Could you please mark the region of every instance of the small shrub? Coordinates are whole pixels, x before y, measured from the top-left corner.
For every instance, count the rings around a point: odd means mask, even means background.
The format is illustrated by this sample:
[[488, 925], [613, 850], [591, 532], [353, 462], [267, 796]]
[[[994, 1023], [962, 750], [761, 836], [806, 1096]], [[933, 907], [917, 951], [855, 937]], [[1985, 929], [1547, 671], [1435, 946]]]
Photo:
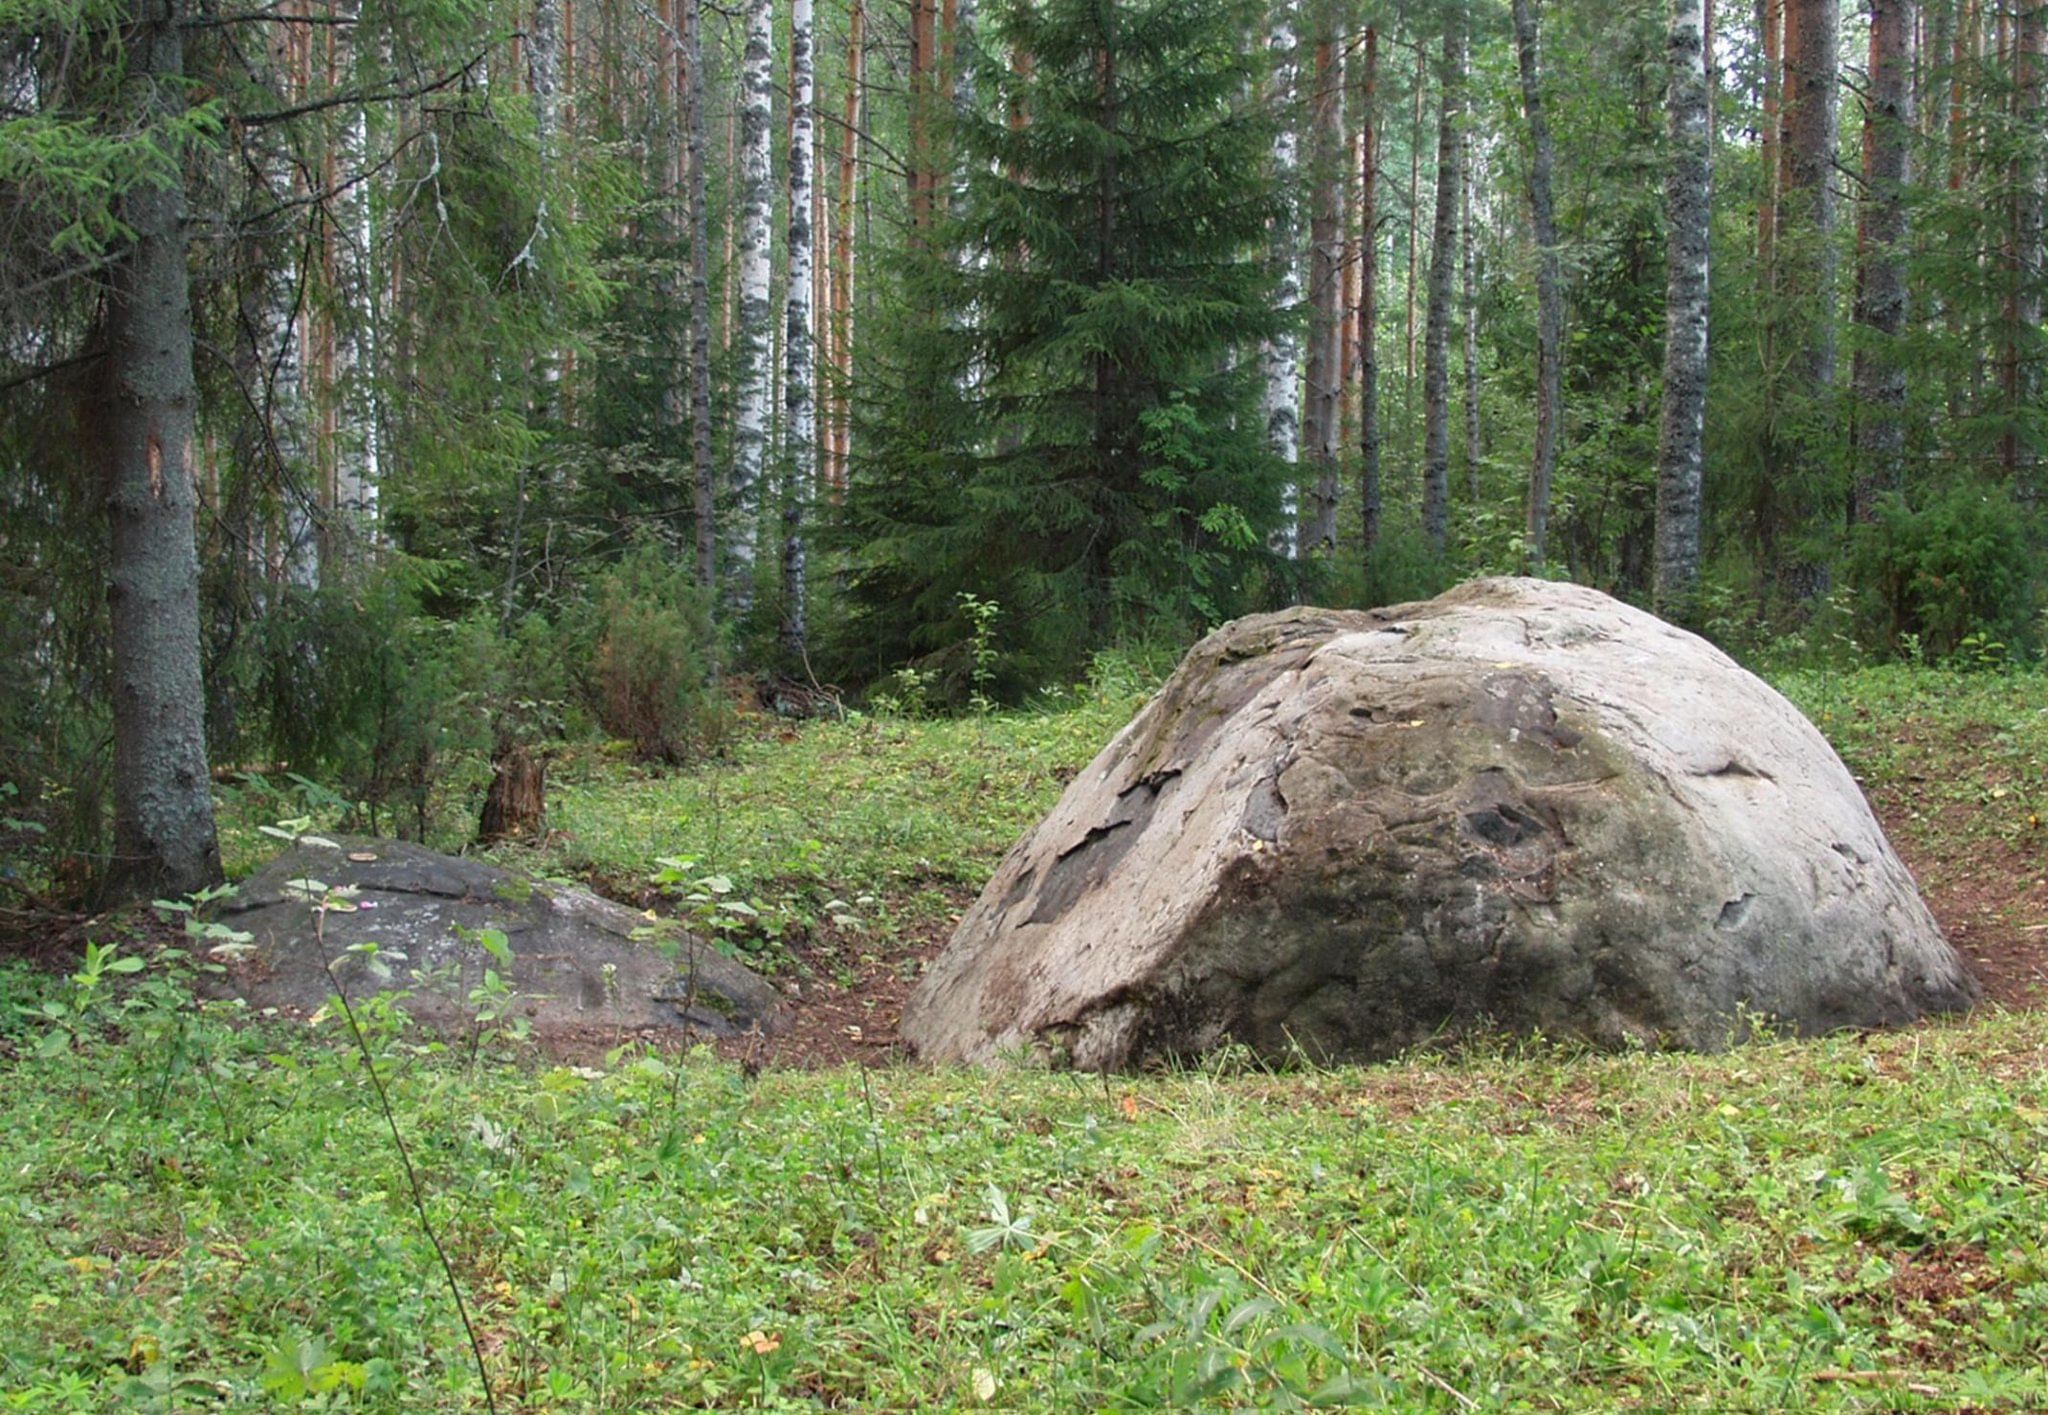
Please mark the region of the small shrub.
[[721, 649], [706, 596], [694, 583], [688, 565], [652, 539], [640, 542], [591, 585], [587, 603], [574, 615], [571, 635], [578, 658], [580, 688], [589, 711], [605, 732], [631, 743], [640, 759], [677, 764], [716, 736], [720, 713], [715, 685]]
[[2034, 655], [2041, 603], [2034, 550], [2035, 529], [2030, 518], [2004, 488], [1961, 483], [1919, 501], [1897, 496], [1881, 503], [1874, 523], [1860, 530], [1851, 549], [1850, 572], [1863, 604], [1863, 640], [1884, 645], [1895, 654], [1914, 642], [1928, 661], [1973, 666]]

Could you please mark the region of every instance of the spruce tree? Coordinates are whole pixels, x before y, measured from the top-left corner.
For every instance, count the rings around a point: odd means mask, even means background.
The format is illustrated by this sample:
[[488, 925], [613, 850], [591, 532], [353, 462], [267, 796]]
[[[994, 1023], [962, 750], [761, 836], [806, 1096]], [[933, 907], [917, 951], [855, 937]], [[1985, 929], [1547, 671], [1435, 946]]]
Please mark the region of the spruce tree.
[[962, 594], [996, 602], [1003, 662], [1029, 680], [1071, 670], [1086, 650], [1118, 633], [1197, 626], [1241, 610], [1268, 591], [1279, 564], [1266, 547], [1280, 521], [1283, 468], [1269, 450], [1260, 403], [1259, 347], [1294, 315], [1276, 307], [1264, 241], [1279, 204], [1270, 171], [1271, 121], [1255, 100], [1261, 56], [1245, 41], [1260, 12], [1242, 0], [1012, 0], [989, 6], [964, 62], [976, 65], [975, 107], [956, 116], [952, 147], [963, 166], [957, 202], [907, 256], [900, 335], [875, 360], [889, 394], [874, 403], [841, 530], [851, 557], [852, 633], [871, 672], [966, 641]]

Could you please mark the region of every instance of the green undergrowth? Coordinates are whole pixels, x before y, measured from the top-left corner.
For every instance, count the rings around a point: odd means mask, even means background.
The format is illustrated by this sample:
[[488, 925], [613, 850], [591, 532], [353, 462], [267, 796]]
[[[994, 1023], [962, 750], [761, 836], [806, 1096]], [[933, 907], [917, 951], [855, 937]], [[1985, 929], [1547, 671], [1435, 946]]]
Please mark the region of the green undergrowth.
[[[2026, 1015], [1708, 1057], [1508, 1051], [1369, 1069], [1267, 1074], [1227, 1059], [1201, 1071], [1117, 1081], [1016, 1070], [976, 1075], [903, 1069], [768, 1073], [751, 1084], [718, 1058], [617, 1054], [581, 1069], [499, 1059], [474, 1069], [384, 1046], [379, 1063], [504, 1410], [1100, 1408], [1318, 1403], [1444, 1409], [2008, 1409], [2048, 1400], [2048, 1018]], [[169, 1056], [102, 1040], [58, 1059], [15, 1059], [0, 1101], [0, 1409], [482, 1408], [472, 1355], [358, 1059], [333, 1037], [195, 1028]]]
[[[497, 1042], [478, 1061], [412, 1046], [372, 1014], [367, 1037], [438, 1237], [466, 1300], [500, 1411], [1264, 1408], [1304, 1403], [1444, 1411], [2024, 1409], [2048, 1404], [2048, 1014], [1985, 1012], [1969, 1020], [1698, 1058], [1504, 1046], [1368, 1069], [1268, 1073], [1233, 1055], [1178, 1074], [1111, 1080], [1017, 1069], [979, 1074], [901, 1068], [745, 1073], [713, 1055], [587, 1054], [573, 1067]], [[0, 972], [0, 1410], [484, 1409], [472, 1351], [361, 1057], [338, 1026], [229, 1025], [107, 951], [94, 987], [16, 964]], [[655, 777], [593, 755], [563, 762], [553, 785], [556, 839], [522, 860], [546, 871], [641, 883], [668, 857], [723, 876], [735, 898], [838, 893], [881, 918], [924, 919], [972, 888], [1136, 706], [1128, 693], [1039, 712], [929, 722], [880, 717], [757, 731], [711, 768]], [[1986, 840], [2031, 834], [2045, 740], [2039, 677], [1893, 670], [1780, 679], [1874, 792], [1926, 792], [1926, 820]]]
[[1849, 672], [1800, 672], [1781, 675], [1775, 682], [1820, 728], [1868, 790], [1893, 792], [1906, 806], [1903, 828], [1920, 843], [1939, 847], [1994, 840], [2038, 846], [2048, 844], [2043, 824], [2048, 817], [2048, 677], [2037, 671], [1965, 672], [1894, 665]]

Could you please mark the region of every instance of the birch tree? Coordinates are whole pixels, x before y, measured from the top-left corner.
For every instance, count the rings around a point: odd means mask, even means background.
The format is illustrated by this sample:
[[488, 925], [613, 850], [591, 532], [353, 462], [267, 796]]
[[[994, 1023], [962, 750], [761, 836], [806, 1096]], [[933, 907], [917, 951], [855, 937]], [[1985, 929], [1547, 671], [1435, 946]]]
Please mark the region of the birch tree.
[[1689, 617], [1699, 573], [1704, 420], [1706, 402], [1709, 311], [1710, 170], [1707, 127], [1707, 88], [1703, 0], [1674, 0], [1669, 38], [1668, 96], [1671, 160], [1667, 181], [1668, 236], [1666, 343], [1657, 494], [1655, 594], [1659, 612], [1679, 620]]
[[793, 0], [791, 12], [791, 116], [788, 160], [787, 285], [784, 325], [784, 459], [786, 474], [783, 505], [783, 528], [781, 648], [794, 664], [803, 662], [807, 648], [805, 519], [815, 473], [816, 421], [814, 351], [814, 231], [813, 218], [815, 73], [812, 0]]
[[[1269, 442], [1277, 456], [1291, 469], [1300, 463], [1301, 409], [1300, 337], [1291, 322], [1262, 343], [1263, 408]], [[1299, 146], [1293, 123], [1284, 120], [1275, 127], [1270, 160], [1282, 198], [1281, 213], [1271, 224], [1269, 254], [1277, 275], [1274, 299], [1281, 308], [1292, 311], [1301, 300], [1293, 193], [1299, 166]], [[1272, 101], [1283, 110], [1292, 103], [1297, 59], [1293, 0], [1279, 0], [1266, 41], [1272, 61]], [[1282, 523], [1276, 539], [1289, 559], [1298, 554], [1298, 490], [1291, 476], [1284, 489]]]
[[764, 470], [774, 371], [769, 331], [770, 309], [772, 187], [771, 170], [773, 63], [773, 0], [748, 0], [742, 73], [739, 193], [739, 310], [734, 339], [739, 351], [740, 372], [734, 412], [729, 534], [731, 604], [743, 616], [752, 606], [761, 481]]

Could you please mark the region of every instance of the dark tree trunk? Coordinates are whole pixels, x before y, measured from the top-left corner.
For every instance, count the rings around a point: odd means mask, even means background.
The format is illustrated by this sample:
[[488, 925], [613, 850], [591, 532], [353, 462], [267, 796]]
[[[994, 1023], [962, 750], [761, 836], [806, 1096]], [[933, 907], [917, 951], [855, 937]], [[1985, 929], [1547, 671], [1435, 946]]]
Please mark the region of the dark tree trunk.
[[1690, 619], [1699, 572], [1704, 419], [1707, 384], [1709, 293], [1710, 178], [1703, 0], [1674, 0], [1669, 39], [1669, 117], [1672, 157], [1667, 182], [1668, 237], [1667, 326], [1656, 514], [1655, 598], [1660, 613], [1681, 623]]
[[2044, 87], [2048, 87], [2048, 4], [2040, 0], [2022, 0], [2014, 21], [2012, 54], [2014, 130], [2022, 135], [2013, 164], [2009, 301], [2003, 378], [2009, 424], [2002, 440], [2001, 459], [2016, 495], [2029, 505], [2039, 498], [2037, 479], [2039, 420], [2044, 230], [2044, 166], [2041, 153]]
[[489, 843], [507, 839], [534, 838], [542, 832], [545, 816], [545, 761], [523, 746], [500, 737], [492, 754], [492, 778], [479, 821], [478, 842]]
[[1376, 29], [1369, 26], [1365, 35], [1363, 99], [1357, 121], [1361, 130], [1361, 232], [1359, 329], [1356, 340], [1360, 359], [1360, 464], [1363, 553], [1370, 557], [1379, 540], [1382, 514], [1381, 449], [1377, 350], [1379, 215], [1378, 207], [1379, 161], [1376, 100], [1377, 96], [1378, 38]]
[[690, 301], [689, 363], [696, 577], [699, 586], [709, 594], [716, 586], [715, 492], [711, 414], [710, 304], [708, 270], [709, 220], [706, 174], [706, 109], [700, 0], [683, 0], [683, 59], [687, 89], [685, 102]]
[[1316, 474], [1303, 548], [1310, 554], [1327, 554], [1335, 548], [1338, 489], [1337, 466], [1340, 371], [1338, 309], [1341, 284], [1342, 188], [1341, 84], [1336, 60], [1335, 7], [1330, 0], [1320, 0], [1315, 9], [1315, 61], [1310, 103], [1310, 177], [1312, 188], [1309, 261], [1307, 387], [1302, 453]]
[[1525, 526], [1525, 557], [1532, 570], [1544, 567], [1560, 418], [1563, 305], [1552, 188], [1554, 150], [1543, 99], [1539, 33], [1536, 0], [1514, 0], [1513, 13], [1524, 107], [1532, 148], [1528, 185], [1538, 262], [1536, 278], [1538, 310], [1535, 431]]
[[1458, 257], [1456, 240], [1458, 195], [1460, 186], [1460, 133], [1463, 98], [1461, 84], [1464, 16], [1456, 8], [1446, 15], [1435, 200], [1424, 353], [1425, 430], [1423, 480], [1423, 526], [1431, 548], [1440, 555], [1447, 549], [1449, 484], [1449, 333], [1453, 276]]
[[1837, 215], [1832, 176], [1839, 130], [1838, 80], [1839, 0], [1786, 0], [1783, 170], [1780, 199], [1780, 221], [1798, 223], [1799, 289], [1805, 311], [1799, 372], [1809, 387], [1821, 396], [1836, 380], [1836, 355], [1833, 296], [1836, 273], [1833, 239]]
[[[115, 853], [106, 882], [108, 898], [191, 893], [219, 881], [221, 870], [206, 749], [195, 534], [194, 425], [196, 404], [182, 176], [163, 187], [140, 185], [123, 195], [117, 208], [134, 241], [112, 268], [107, 317], [107, 504], [111, 528], [110, 601], [113, 670]], [[180, 0], [137, 0], [127, 32], [126, 118], [141, 130], [156, 128], [178, 115], [183, 90]]]
[[1903, 412], [1907, 391], [1906, 369], [1895, 347], [1907, 324], [1908, 296], [1903, 265], [1907, 232], [1905, 200], [1914, 123], [1913, 55], [1916, 5], [1910, 0], [1872, 0], [1870, 58], [1863, 137], [1864, 182], [1858, 236], [1859, 263], [1855, 319], [1864, 331], [1852, 364], [1857, 416], [1850, 507], [1852, 524], [1870, 521], [1878, 495], [1903, 486]]

